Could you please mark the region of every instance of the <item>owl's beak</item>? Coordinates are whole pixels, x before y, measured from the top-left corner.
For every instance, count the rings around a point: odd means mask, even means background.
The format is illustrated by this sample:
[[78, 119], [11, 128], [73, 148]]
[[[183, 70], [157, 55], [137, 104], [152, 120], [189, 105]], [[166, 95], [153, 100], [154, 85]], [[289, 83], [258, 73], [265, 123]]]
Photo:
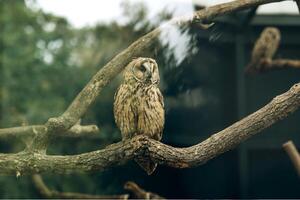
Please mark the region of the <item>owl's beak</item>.
[[147, 72], [147, 78], [152, 84], [156, 84], [158, 81], [157, 79], [153, 77], [151, 72]]
[[147, 74], [151, 73], [151, 68], [152, 66], [148, 63], [144, 63], [143, 66], [145, 67]]
[[153, 75], [152, 70], [153, 72], [153, 65], [149, 63], [145, 63], [144, 66], [146, 69], [146, 76], [149, 81], [153, 84], [155, 84], [159, 81], [157, 79], [152, 76]]

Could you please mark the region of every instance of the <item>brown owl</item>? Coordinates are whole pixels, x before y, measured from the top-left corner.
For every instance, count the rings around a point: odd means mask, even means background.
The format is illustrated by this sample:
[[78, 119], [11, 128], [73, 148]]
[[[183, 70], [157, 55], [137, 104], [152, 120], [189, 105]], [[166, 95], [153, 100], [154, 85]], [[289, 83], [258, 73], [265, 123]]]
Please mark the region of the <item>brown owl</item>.
[[254, 70], [255, 71], [259, 69], [260, 67], [261, 61], [266, 60], [264, 59], [269, 59], [271, 60], [276, 52], [279, 45], [280, 39], [281, 38], [279, 29], [275, 27], [268, 27], [264, 29], [259, 38], [256, 42], [252, 51], [251, 60], [246, 70], [250, 72]]
[[[144, 135], [156, 140], [161, 140], [164, 124], [164, 108], [163, 97], [158, 87], [160, 79], [158, 68], [158, 66], [155, 60], [150, 58], [144, 58], [140, 57], [135, 59], [128, 64], [124, 70], [123, 75], [124, 81], [119, 87], [115, 94], [114, 103], [114, 113], [115, 121], [121, 132], [123, 140], [125, 140], [137, 135]], [[153, 173], [157, 165], [157, 164], [150, 160], [145, 158], [137, 158], [136, 161], [149, 175]]]

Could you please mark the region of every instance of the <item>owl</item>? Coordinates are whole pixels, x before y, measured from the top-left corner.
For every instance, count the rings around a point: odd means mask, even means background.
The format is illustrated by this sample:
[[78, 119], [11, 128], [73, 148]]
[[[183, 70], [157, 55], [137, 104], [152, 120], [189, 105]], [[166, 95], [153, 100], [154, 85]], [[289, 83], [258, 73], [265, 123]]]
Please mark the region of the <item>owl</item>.
[[260, 67], [261, 61], [268, 59], [270, 59], [271, 60], [276, 52], [279, 45], [280, 39], [281, 37], [279, 29], [275, 27], [268, 27], [264, 29], [259, 38], [256, 42], [252, 51], [251, 60], [246, 70], [250, 72], [254, 70], [254, 71], [259, 69]]
[[[114, 113], [115, 121], [121, 132], [123, 140], [129, 139], [137, 135], [144, 135], [155, 140], [161, 141], [165, 119], [164, 116], [164, 106], [163, 97], [158, 86], [160, 81], [158, 66], [154, 59], [141, 57], [132, 60], [125, 68], [123, 74], [123, 82], [116, 91], [114, 99]], [[140, 157], [134, 160], [146, 171], [148, 175], [152, 174], [157, 166], [158, 165], [149, 159]]]

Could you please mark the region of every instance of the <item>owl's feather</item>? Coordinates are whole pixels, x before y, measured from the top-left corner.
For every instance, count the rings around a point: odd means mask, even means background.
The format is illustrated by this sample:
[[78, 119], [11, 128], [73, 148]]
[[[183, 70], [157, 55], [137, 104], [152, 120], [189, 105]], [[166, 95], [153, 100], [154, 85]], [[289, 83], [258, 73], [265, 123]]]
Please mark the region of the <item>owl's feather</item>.
[[[116, 92], [114, 104], [114, 114], [116, 123], [121, 132], [123, 140], [131, 138], [137, 135], [144, 135], [156, 140], [161, 140], [164, 124], [164, 110], [163, 97], [158, 87], [159, 79], [159, 74], [156, 62], [154, 60], [147, 58], [137, 58], [130, 63], [125, 69], [124, 74], [124, 80]], [[134, 159], [150, 176], [156, 168], [157, 164], [147, 158], [142, 157]], [[151, 65], [153, 68], [148, 72], [144, 71], [141, 66], [146, 62], [150, 62], [147, 67]], [[144, 78], [144, 73], [151, 73], [146, 75], [149, 78]], [[135, 77], [135, 73], [140, 77]]]

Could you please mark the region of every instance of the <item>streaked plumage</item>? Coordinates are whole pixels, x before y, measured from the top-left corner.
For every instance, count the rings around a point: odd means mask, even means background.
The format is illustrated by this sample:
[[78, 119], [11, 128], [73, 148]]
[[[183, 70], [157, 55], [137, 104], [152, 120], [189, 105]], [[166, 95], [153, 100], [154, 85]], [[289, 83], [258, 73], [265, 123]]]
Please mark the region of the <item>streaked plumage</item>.
[[[152, 58], [136, 58], [125, 67], [123, 74], [124, 81], [119, 87], [115, 94], [114, 107], [114, 111], [115, 121], [121, 132], [123, 140], [131, 138], [134, 136], [142, 134], [156, 140], [161, 140], [164, 124], [164, 108], [163, 97], [158, 87], [160, 78], [157, 63]], [[153, 173], [157, 165], [156, 163], [144, 158], [135, 159], [139, 165], [149, 174]]]

